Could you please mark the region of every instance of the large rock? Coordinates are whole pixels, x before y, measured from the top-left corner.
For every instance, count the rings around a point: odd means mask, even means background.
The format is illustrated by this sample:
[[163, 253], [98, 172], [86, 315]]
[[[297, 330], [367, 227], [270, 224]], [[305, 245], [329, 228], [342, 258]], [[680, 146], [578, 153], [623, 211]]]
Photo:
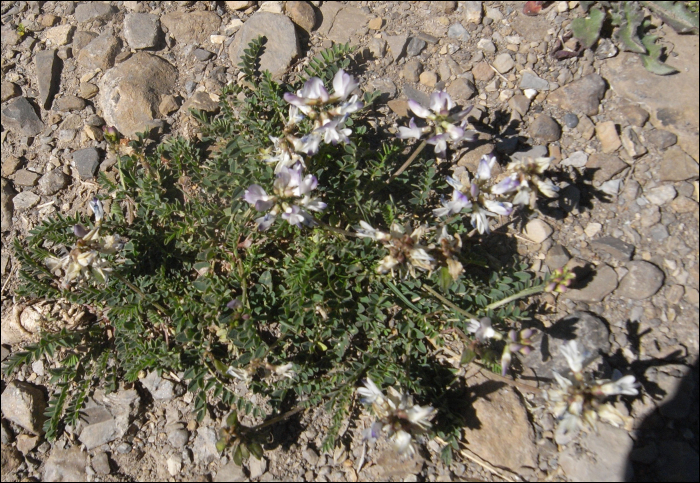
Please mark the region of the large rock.
[[548, 95], [547, 101], [554, 104], [563, 109], [568, 111], [590, 115], [597, 115], [599, 104], [605, 93], [606, 87], [605, 80], [600, 76], [596, 74], [592, 74], [558, 89]]
[[87, 463], [87, 452], [81, 451], [80, 446], [76, 445], [69, 449], [62, 449], [58, 447], [54, 447], [43, 468], [43, 480], [48, 482], [71, 481], [78, 482], [87, 481], [86, 469]]
[[161, 32], [159, 18], [155, 15], [140, 13], [130, 13], [125, 17], [124, 24], [124, 35], [130, 47], [134, 49], [144, 49], [154, 47]]
[[113, 35], [110, 31], [105, 31], [80, 50], [77, 57], [78, 64], [85, 68], [91, 70], [98, 69], [106, 70], [113, 66], [116, 57], [121, 47], [121, 40]]
[[40, 133], [44, 129], [44, 124], [36, 113], [31, 103], [24, 97], [18, 97], [7, 104], [2, 110], [2, 124], [7, 128], [11, 130], [16, 131], [21, 135], [33, 137]]
[[510, 387], [498, 382], [489, 380], [482, 376], [472, 383], [472, 401], [467, 410], [464, 433], [469, 449], [493, 465], [507, 468], [517, 473], [524, 467], [535, 468], [537, 460], [537, 452], [534, 440], [534, 432], [529, 422], [528, 413], [517, 393]]
[[176, 11], [163, 15], [161, 19], [162, 25], [166, 27], [173, 38], [180, 44], [201, 44], [208, 41], [211, 34], [217, 33], [221, 23], [221, 19], [215, 12], [205, 11], [198, 11], [186, 13]]
[[249, 18], [237, 33], [234, 40], [229, 47], [229, 57], [232, 63], [236, 65], [240, 62], [241, 57], [251, 41], [260, 35], [266, 36], [267, 40], [264, 47], [264, 52], [260, 59], [260, 71], [269, 70], [273, 76], [278, 78], [285, 74], [293, 59], [300, 55], [300, 50], [293, 22], [286, 15], [263, 12], [258, 12]]
[[137, 132], [148, 130], [148, 123], [158, 116], [158, 107], [163, 97], [171, 93], [175, 87], [177, 76], [177, 70], [170, 64], [159, 57], [139, 51], [126, 61], [109, 70], [102, 78], [100, 90], [100, 102], [107, 124], [115, 126], [123, 135], [134, 138]]
[[[327, 36], [331, 41], [338, 43], [344, 43], [349, 42], [352, 36], [359, 30], [366, 26], [369, 20], [369, 16], [356, 7], [347, 7], [336, 9], [332, 7], [326, 8], [326, 3], [321, 10], [323, 18], [323, 22], [319, 30], [322, 34]], [[326, 2], [330, 4], [340, 5], [334, 2]]]
[[635, 300], [643, 300], [655, 294], [661, 287], [664, 281], [664, 273], [657, 267], [651, 263], [641, 260], [629, 262], [626, 267], [629, 271], [622, 279], [619, 287], [616, 292], [617, 295]]
[[521, 358], [523, 365], [533, 370], [538, 377], [552, 378], [552, 370], [562, 374], [570, 370], [568, 364], [559, 349], [570, 340], [575, 339], [579, 345], [579, 349], [583, 346], [588, 355], [584, 360], [584, 365], [592, 363], [601, 353], [606, 354], [610, 351], [609, 331], [604, 322], [596, 316], [586, 312], [575, 312], [561, 319], [554, 324], [545, 332], [540, 332], [533, 337], [533, 352]]
[[699, 169], [698, 162], [695, 161], [678, 146], [674, 146], [665, 152], [659, 167], [659, 176], [662, 181], [682, 181], [688, 179], [697, 178], [699, 174]]
[[566, 298], [571, 300], [589, 303], [599, 302], [616, 289], [618, 285], [617, 274], [614, 269], [605, 264], [601, 264], [591, 276], [579, 281], [579, 280], [574, 281], [570, 290], [565, 293]]
[[[610, 86], [617, 94], [643, 106], [651, 115], [650, 120], [653, 127], [670, 131], [677, 135], [680, 146], [697, 161], [699, 153], [698, 132], [700, 128], [700, 95], [697, 87], [700, 81], [700, 74], [697, 68], [681, 69], [677, 74], [666, 76], [660, 76], [650, 73], [644, 68], [638, 55], [633, 53], [621, 52], [618, 56], [606, 60], [601, 69]], [[677, 67], [686, 66], [697, 66], [700, 61], [698, 36], [677, 34], [670, 28], [664, 26], [662, 35], [665, 42], [672, 44], [675, 57], [669, 59], [669, 64]]]
[[37, 387], [25, 382], [13, 381], [7, 387], [2, 394], [2, 411], [5, 418], [27, 430], [35, 434], [43, 434], [43, 423], [45, 419], [44, 412], [46, 404], [44, 393]]
[[633, 445], [633, 441], [625, 430], [616, 428], [604, 423], [598, 423], [598, 431], [589, 433], [580, 439], [580, 446], [571, 444], [559, 455], [559, 464], [570, 481], [583, 482], [593, 481], [608, 482], [614, 482], [633, 481], [633, 472], [629, 457]]

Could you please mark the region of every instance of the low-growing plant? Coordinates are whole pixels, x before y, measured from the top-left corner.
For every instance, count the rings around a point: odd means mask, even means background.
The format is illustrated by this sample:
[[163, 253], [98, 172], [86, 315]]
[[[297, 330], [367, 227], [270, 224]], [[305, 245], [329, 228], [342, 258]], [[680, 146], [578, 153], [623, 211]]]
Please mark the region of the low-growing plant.
[[[663, 47], [657, 43], [658, 36], [651, 33], [652, 25], [650, 20], [643, 10], [644, 6], [679, 33], [698, 33], [699, 23], [697, 10], [693, 11], [684, 1], [638, 1], [607, 2], [583, 1], [579, 4], [588, 17], [574, 19], [571, 24], [573, 35], [580, 41], [581, 49], [592, 48], [599, 38], [607, 33], [612, 32], [611, 37], [623, 50], [638, 53], [646, 69], [655, 74], [662, 75], [677, 73], [676, 69], [664, 62]], [[564, 50], [560, 56], [567, 57], [568, 53]]]
[[[143, 134], [126, 143], [112, 127], [105, 130], [105, 139], [117, 153], [118, 180], [101, 174], [103, 195], [88, 202], [95, 221], [89, 229], [82, 214], [43, 221], [15, 251], [22, 263], [20, 295], [88, 306], [96, 317], [71, 330], [44, 331], [39, 342], [9, 357], [5, 372], [43, 356], [52, 359], [51, 381], [57, 385], [47, 410], [46, 437], [55, 438], [64, 423], [75, 424], [93, 387], [104, 384], [108, 390], [138, 381], [148, 370], [188, 385], [199, 421], [210, 411], [229, 414], [218, 447], [232, 447], [235, 462], [263, 452], [262, 428], [306, 408], [324, 404], [332, 416], [322, 449], [333, 449], [340, 428], [352, 413], [356, 387], [364, 402], [373, 405], [378, 421], [365, 435], [370, 440], [385, 431], [400, 453], [411, 453], [419, 437], [439, 435], [447, 443], [442, 455], [449, 460], [460, 436], [463, 398], [457, 388], [459, 366], [436, 357], [448, 339], [462, 346], [462, 365], [477, 359], [491, 369], [507, 374], [513, 354], [530, 352], [530, 314], [520, 300], [544, 291], [564, 291], [572, 276], [564, 270], [538, 281], [517, 261], [501, 264], [484, 241], [496, 219], [503, 221], [515, 211], [535, 209], [537, 196], [555, 197], [558, 188], [546, 176], [549, 158], [515, 161], [497, 178], [495, 154], [483, 156], [475, 173], [456, 179], [440, 175], [449, 163], [436, 163], [453, 146], [474, 139], [467, 127], [468, 109], [459, 110], [445, 92], [433, 93], [428, 108], [409, 100], [409, 108], [420, 119], [400, 128], [398, 139], [368, 127], [375, 93], [360, 96], [349, 46], [335, 45], [312, 62], [305, 77], [284, 86], [256, 67], [264, 41], [254, 40], [241, 63], [242, 81], [224, 88], [219, 115], [194, 112], [203, 127], [201, 140], [172, 139], [156, 145]], [[427, 137], [403, 164], [404, 139]], [[258, 396], [258, 404], [236, 395], [234, 386], [241, 383]], [[239, 423], [238, 414], [250, 414], [264, 422], [252, 428]], [[422, 152], [427, 143], [435, 147], [431, 155]], [[381, 386], [392, 386], [386, 397]]]

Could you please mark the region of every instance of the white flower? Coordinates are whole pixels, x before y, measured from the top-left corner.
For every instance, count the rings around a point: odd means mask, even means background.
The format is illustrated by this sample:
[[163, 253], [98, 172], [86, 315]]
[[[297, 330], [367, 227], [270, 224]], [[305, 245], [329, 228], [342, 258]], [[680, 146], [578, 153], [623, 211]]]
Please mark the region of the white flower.
[[560, 349], [561, 354], [564, 356], [570, 368], [573, 373], [580, 373], [583, 368], [583, 363], [586, 355], [580, 353], [579, 351], [577, 342], [575, 340], [571, 340], [566, 344], [562, 345]]
[[296, 374], [293, 368], [293, 363], [288, 363], [283, 365], [275, 366], [274, 370], [275, 374], [289, 379], [293, 379]]
[[423, 407], [418, 405], [414, 405], [406, 411], [407, 417], [410, 422], [415, 425], [423, 429], [428, 429], [433, 425], [429, 422], [435, 415], [435, 409], [431, 406], [427, 406]]
[[479, 180], [487, 180], [491, 178], [492, 170], [496, 163], [496, 157], [491, 154], [486, 154], [481, 157], [477, 170], [476, 177]]
[[284, 96], [285, 101], [299, 108], [306, 115], [313, 111], [312, 106], [323, 104], [329, 101], [330, 96], [325, 88], [321, 79], [316, 77], [312, 77], [306, 81], [303, 88], [295, 95], [291, 93], [285, 93]]
[[245, 382], [249, 382], [251, 378], [249, 373], [247, 370], [240, 368], [229, 367], [226, 372], [229, 375], [235, 378]]
[[415, 452], [415, 448], [413, 447], [411, 434], [402, 430], [398, 430], [389, 438], [396, 451], [401, 455], [413, 456]]
[[421, 128], [417, 127], [414, 120], [416, 118], [412, 117], [409, 122], [409, 128], [401, 126], [399, 128], [399, 134], [397, 137], [401, 139], [407, 139], [411, 138], [420, 139], [423, 132]]
[[372, 404], [376, 402], [380, 403], [384, 401], [384, 396], [380, 389], [379, 389], [369, 376], [363, 381], [364, 387], [357, 388], [357, 392], [361, 397], [361, 402], [364, 404]]
[[274, 197], [268, 196], [264, 189], [260, 186], [256, 184], [253, 184], [245, 191], [243, 196], [244, 200], [253, 206], [258, 211], [267, 211], [274, 205], [275, 199]]
[[334, 95], [333, 97], [338, 99], [343, 100], [357, 88], [359, 84], [352, 76], [348, 74], [341, 68], [336, 74], [333, 79]]
[[492, 328], [491, 319], [488, 317], [484, 317], [478, 321], [475, 319], [470, 319], [467, 329], [469, 333], [474, 333], [477, 339], [481, 342], [485, 341], [492, 338], [497, 338], [497, 332]]
[[616, 380], [601, 384], [600, 388], [600, 392], [606, 396], [617, 395], [629, 395], [634, 396], [638, 394], [637, 388], [639, 385], [636, 381], [634, 376], [630, 375], [627, 375]]
[[101, 202], [98, 198], [94, 197], [89, 203], [89, 205], [95, 216], [95, 222], [99, 222], [103, 219], [104, 215], [104, 211], [103, 206]]
[[435, 113], [442, 116], [445, 116], [449, 114], [449, 112], [455, 105], [450, 96], [444, 91], [439, 91], [431, 94], [430, 101], [430, 109]]
[[431, 111], [426, 108], [422, 106], [417, 102], [409, 98], [408, 102], [408, 106], [410, 110], [419, 117], [423, 118], [434, 119], [435, 116], [431, 112]]

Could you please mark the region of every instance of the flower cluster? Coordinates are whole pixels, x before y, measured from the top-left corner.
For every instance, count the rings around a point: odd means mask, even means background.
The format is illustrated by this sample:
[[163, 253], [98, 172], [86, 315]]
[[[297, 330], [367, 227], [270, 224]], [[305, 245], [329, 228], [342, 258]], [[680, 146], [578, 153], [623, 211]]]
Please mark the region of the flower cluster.
[[452, 200], [448, 202], [442, 199], [443, 207], [433, 210], [434, 215], [438, 217], [448, 216], [466, 210], [471, 213], [472, 224], [481, 234], [490, 232], [488, 218], [499, 215], [508, 216], [513, 212], [513, 204], [503, 200], [493, 198], [500, 198], [517, 188], [508, 178], [495, 185], [490, 185], [493, 170], [496, 163], [496, 157], [492, 154], [483, 155], [480, 160], [476, 175], [469, 182], [466, 186], [448, 176], [447, 181], [453, 188]]
[[64, 289], [68, 289], [72, 283], [93, 278], [99, 283], [106, 282], [111, 268], [108, 262], [102, 255], [117, 253], [124, 245], [118, 235], [111, 235], [101, 236], [100, 231], [104, 214], [103, 204], [96, 198], [92, 198], [89, 205], [95, 216], [95, 225], [90, 231], [79, 223], [73, 227], [73, 231], [78, 240], [75, 247], [66, 255], [60, 258], [48, 257], [44, 261], [51, 271], [62, 270], [63, 278], [60, 286]]
[[375, 229], [365, 222], [360, 221], [361, 227], [356, 229], [358, 236], [370, 238], [381, 242], [389, 249], [389, 254], [382, 260], [377, 268], [378, 273], [384, 274], [394, 270], [398, 266], [405, 266], [410, 274], [415, 278], [415, 269], [426, 271], [431, 271], [434, 267], [433, 263], [435, 259], [427, 253], [425, 246], [420, 245], [419, 240], [427, 231], [427, 227], [421, 226], [410, 232], [410, 227], [401, 225], [395, 222], [392, 224], [389, 234]]
[[361, 397], [361, 402], [371, 406], [378, 420], [363, 432], [364, 440], [372, 441], [376, 440], [382, 432], [386, 433], [393, 446], [400, 455], [412, 456], [415, 452], [413, 440], [417, 437], [426, 433], [432, 426], [430, 421], [435, 415], [434, 407], [414, 405], [412, 396], [398, 391], [393, 387], [388, 387], [386, 397], [369, 377], [364, 382], [364, 387], [357, 388], [357, 392]]
[[[285, 93], [284, 98], [290, 105], [289, 118], [282, 137], [270, 137], [274, 147], [263, 152], [263, 160], [269, 163], [276, 163], [276, 172], [299, 163], [304, 163], [299, 153], [311, 156], [317, 153], [321, 142], [334, 145], [340, 142], [346, 144], [350, 142], [349, 135], [353, 132], [344, 125], [348, 115], [364, 108], [364, 103], [358, 100], [358, 96], [351, 94], [358, 88], [358, 82], [341, 68], [332, 79], [334, 94], [329, 94], [320, 78], [311, 77], [296, 94]], [[314, 130], [300, 138], [295, 136], [291, 132], [305, 116], [313, 120]]]
[[471, 107], [453, 114], [449, 113], [455, 106], [450, 96], [444, 90], [431, 94], [429, 110], [412, 99], [408, 100], [408, 106], [415, 115], [427, 121], [429, 126], [417, 127], [414, 116], [409, 120], [409, 127], [399, 127], [399, 139], [421, 138], [424, 134], [433, 133], [426, 141], [427, 143], [435, 146], [434, 152], [443, 157], [447, 149], [447, 142], [458, 143], [464, 141], [474, 141], [476, 132], [464, 130], [467, 123], [466, 116], [470, 112]]
[[535, 194], [531, 186], [547, 197], [555, 197], [558, 189], [550, 180], [543, 180], [539, 177], [549, 166], [551, 158], [538, 158], [534, 160], [530, 158], [520, 161], [515, 161], [508, 166], [508, 171], [512, 173], [497, 183], [493, 185], [493, 172], [497, 161], [494, 154], [486, 154], [480, 159], [476, 174], [470, 180], [467, 173], [467, 183], [463, 184], [448, 176], [446, 180], [453, 188], [453, 193], [450, 201], [442, 199], [442, 207], [433, 210], [434, 216], [441, 217], [459, 213], [464, 211], [470, 214], [472, 224], [481, 234], [490, 232], [488, 217], [494, 217], [498, 215], [509, 216], [513, 211], [514, 205], [530, 204]]
[[512, 360], [512, 352], [518, 352], [525, 355], [530, 353], [532, 349], [532, 343], [531, 338], [534, 332], [531, 328], [518, 331], [514, 330], [510, 330], [507, 337], [492, 327], [492, 320], [488, 317], [484, 317], [479, 320], [473, 319], [470, 320], [467, 328], [468, 332], [475, 334], [477, 344], [486, 344], [491, 339], [496, 341], [505, 340], [505, 344], [501, 358], [502, 375], [505, 376]]
[[268, 212], [263, 216], [256, 219], [259, 231], [265, 231], [271, 226], [279, 215], [290, 224], [298, 227], [302, 225], [311, 226], [316, 223], [307, 210], [319, 212], [326, 208], [327, 204], [309, 195], [311, 191], [315, 190], [318, 184], [317, 178], [312, 175], [304, 176], [302, 163], [297, 163], [290, 168], [283, 166], [279, 171], [273, 185], [274, 195], [269, 195], [260, 185], [254, 184], [247, 189], [243, 196], [244, 200], [253, 206], [259, 212]]
[[562, 293], [566, 292], [568, 288], [571, 284], [575, 277], [575, 274], [569, 271], [568, 266], [563, 268], [557, 269], [552, 272], [549, 277], [545, 288], [545, 292], [553, 292]]
[[583, 372], [586, 355], [580, 352], [576, 341], [572, 340], [561, 347], [561, 352], [569, 365], [570, 373], [565, 377], [553, 370], [553, 375], [559, 387], [554, 387], [545, 392], [545, 397], [549, 401], [553, 413], [559, 422], [555, 435], [556, 442], [563, 445], [573, 440], [580, 430], [587, 426], [595, 429], [597, 421], [601, 420], [618, 427], [623, 427], [630, 429], [631, 418], [622, 414], [611, 404], [604, 402], [608, 397], [618, 395], [627, 395], [634, 396], [638, 394], [638, 384], [632, 375], [623, 376], [616, 370], [612, 380], [594, 380], [591, 374]]

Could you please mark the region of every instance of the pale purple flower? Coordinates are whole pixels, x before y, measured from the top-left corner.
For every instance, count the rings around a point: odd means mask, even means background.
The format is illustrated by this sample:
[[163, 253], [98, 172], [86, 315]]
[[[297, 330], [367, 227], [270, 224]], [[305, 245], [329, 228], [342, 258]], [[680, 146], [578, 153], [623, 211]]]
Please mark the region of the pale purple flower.
[[491, 177], [492, 171], [496, 163], [496, 157], [492, 154], [486, 154], [481, 157], [477, 170], [476, 177], [477, 179], [482, 181], [489, 180]]
[[358, 101], [358, 95], [353, 95], [348, 101], [341, 104], [330, 111], [329, 110], [329, 114], [342, 116], [356, 112], [364, 107], [364, 103], [362, 101]]
[[316, 198], [311, 198], [308, 196], [304, 196], [300, 203], [300, 205], [309, 210], [319, 212], [323, 211], [327, 207], [326, 203], [321, 201]]
[[323, 140], [327, 143], [329, 143], [336, 146], [339, 141], [345, 144], [351, 143], [348, 137], [352, 132], [350, 128], [342, 128], [338, 129], [338, 126], [345, 121], [345, 115], [343, 117], [330, 121], [315, 130], [314, 132], [323, 134]]
[[285, 220], [290, 224], [301, 228], [302, 224], [308, 226], [315, 224], [315, 222], [311, 216], [296, 205], [291, 205], [293, 206], [288, 206], [282, 214], [281, 217]]
[[268, 196], [264, 189], [260, 186], [256, 184], [252, 184], [245, 192], [243, 196], [244, 200], [253, 206], [258, 211], [266, 211], [273, 207], [275, 201], [273, 197]]
[[94, 197], [90, 200], [89, 205], [95, 216], [95, 222], [99, 222], [103, 219], [104, 215], [104, 211], [103, 206], [101, 202], [98, 198]]
[[416, 101], [409, 99], [408, 104], [409, 109], [417, 116], [426, 119], [434, 119], [435, 117], [431, 112], [431, 111], [426, 108], [422, 106]]
[[352, 76], [348, 74], [341, 68], [336, 74], [333, 79], [334, 97], [343, 100], [357, 88], [359, 84]]
[[295, 151], [303, 153], [309, 156], [315, 155], [318, 152], [320, 143], [322, 138], [319, 134], [311, 133], [306, 135], [301, 138], [292, 138], [292, 143]]
[[414, 138], [419, 140], [422, 135], [422, 129], [416, 126], [414, 119], [416, 119], [412, 117], [409, 122], [409, 128], [401, 126], [399, 128], [399, 133], [398, 138], [403, 139]]
[[484, 207], [490, 212], [495, 214], [490, 216], [500, 215], [504, 216], [508, 216], [513, 212], [512, 204], [508, 202], [504, 202], [488, 200], [484, 200]]
[[[500, 195], [508, 193], [517, 190], [521, 184], [516, 175], [511, 175], [500, 182], [494, 186], [489, 190], [491, 194], [496, 195]], [[515, 204], [519, 204], [514, 201], [513, 202]]]
[[446, 152], [447, 148], [447, 141], [450, 136], [446, 133], [442, 133], [434, 136], [425, 141], [429, 144], [435, 145], [434, 153], [438, 154], [442, 154]]
[[262, 217], [255, 219], [256, 223], [258, 223], [258, 231], [266, 231], [273, 224], [276, 219], [276, 214], [268, 213]]
[[285, 93], [284, 96], [285, 101], [299, 108], [304, 114], [308, 114], [312, 109], [308, 106], [312, 106], [328, 102], [330, 96], [325, 88], [321, 79], [316, 77], [312, 77], [306, 81], [303, 88], [295, 95], [291, 93]]
[[430, 109], [436, 114], [442, 116], [447, 116], [449, 112], [455, 105], [450, 96], [444, 91], [439, 91], [431, 94], [430, 101]]
[[437, 217], [448, 216], [459, 212], [465, 208], [470, 208], [472, 204], [466, 195], [458, 190], [453, 190], [452, 200], [448, 202], [442, 199], [443, 208], [438, 208], [433, 210], [433, 214]]

